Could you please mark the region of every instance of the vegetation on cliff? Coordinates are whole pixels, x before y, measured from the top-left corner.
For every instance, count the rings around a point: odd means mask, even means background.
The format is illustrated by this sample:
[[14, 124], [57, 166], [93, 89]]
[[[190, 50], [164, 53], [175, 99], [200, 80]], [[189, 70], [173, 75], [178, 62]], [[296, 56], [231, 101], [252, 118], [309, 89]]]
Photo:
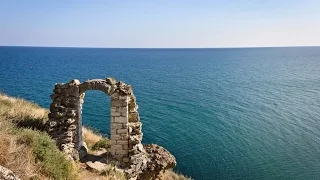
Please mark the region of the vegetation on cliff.
[[[41, 107], [34, 103], [18, 98], [10, 97], [0, 93], [0, 165], [5, 167], [13, 171], [17, 175], [23, 179], [108, 179], [125, 179], [124, 174], [117, 170], [115, 166], [110, 164], [102, 173], [88, 170], [85, 166], [79, 162], [72, 162], [67, 160], [62, 152], [58, 150], [54, 142], [46, 132], [44, 132], [44, 125], [48, 117], [48, 110]], [[109, 140], [87, 128], [83, 128], [83, 137], [88, 146], [91, 151], [109, 148]], [[161, 179], [188, 179], [181, 175], [177, 174], [170, 170], [171, 171], [166, 171], [161, 175]]]

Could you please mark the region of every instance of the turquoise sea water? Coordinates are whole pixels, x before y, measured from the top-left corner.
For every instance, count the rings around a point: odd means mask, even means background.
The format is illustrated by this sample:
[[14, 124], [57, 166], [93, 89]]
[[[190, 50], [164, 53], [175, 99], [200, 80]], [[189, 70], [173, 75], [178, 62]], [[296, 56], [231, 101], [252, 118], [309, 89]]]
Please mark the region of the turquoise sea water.
[[[214, 49], [106, 49], [72, 48], [5, 47], [0, 47], [0, 90], [12, 96], [19, 96], [35, 102], [48, 109], [50, 102], [50, 95], [56, 82], [67, 82], [75, 78], [81, 81], [94, 78], [114, 77], [132, 85], [138, 102], [144, 134], [143, 143], [156, 143], [165, 147], [177, 158], [178, 165], [176, 170], [196, 179], [320, 179], [320, 47], [270, 48]], [[86, 94], [83, 115], [84, 124], [94, 127], [104, 134], [109, 135], [109, 97], [98, 91], [88, 91]]]

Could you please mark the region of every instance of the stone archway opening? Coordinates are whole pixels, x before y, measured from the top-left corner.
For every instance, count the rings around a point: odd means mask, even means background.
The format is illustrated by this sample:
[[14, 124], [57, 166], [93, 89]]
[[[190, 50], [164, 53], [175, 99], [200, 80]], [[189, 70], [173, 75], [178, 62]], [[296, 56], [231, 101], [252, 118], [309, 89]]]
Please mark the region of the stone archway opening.
[[[104, 92], [95, 90], [89, 90], [85, 92], [85, 95], [83, 99], [82, 110], [82, 126], [84, 126], [95, 133], [100, 134], [104, 137], [110, 139], [110, 101], [111, 101], [110, 97], [105, 94]], [[95, 142], [88, 140], [90, 141], [89, 143], [84, 139], [88, 146], [93, 143]], [[86, 138], [85, 137], [85, 132], [83, 132], [83, 138]]]
[[56, 84], [52, 96], [51, 94], [52, 103], [50, 107], [49, 120], [47, 123], [47, 130], [51, 136], [55, 139], [58, 147], [67, 154], [70, 159], [78, 159], [83, 157], [86, 153], [83, 148], [82, 129], [82, 107], [84, 102], [85, 92], [89, 90], [98, 90], [103, 92], [110, 97], [110, 135], [111, 145], [110, 154], [121, 163], [126, 164], [130, 164], [137, 155], [145, 152], [141, 143], [142, 139], [141, 124], [138, 111], [138, 107], [136, 103], [136, 99], [132, 91], [131, 86], [120, 81], [118, 82], [112, 78], [106, 78], [105, 80], [101, 79], [93, 79], [82, 83], [78, 80], [73, 80], [66, 84]]

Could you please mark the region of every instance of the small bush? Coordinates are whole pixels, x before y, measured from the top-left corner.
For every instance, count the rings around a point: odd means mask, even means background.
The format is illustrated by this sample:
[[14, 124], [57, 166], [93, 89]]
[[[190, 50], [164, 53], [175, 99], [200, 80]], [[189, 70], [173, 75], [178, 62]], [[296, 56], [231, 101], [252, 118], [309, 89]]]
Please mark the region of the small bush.
[[109, 164], [103, 172], [101, 172], [101, 175], [109, 177], [110, 180], [125, 180], [127, 179], [125, 173], [122, 171], [118, 170], [115, 166], [115, 165], [110, 164], [110, 166]]
[[97, 150], [101, 148], [106, 148], [110, 147], [110, 143], [109, 139], [103, 138], [105, 139], [102, 139], [97, 142], [93, 145], [91, 149], [93, 150]]
[[76, 177], [74, 173], [74, 168], [71, 162], [66, 159], [62, 152], [59, 151], [56, 146], [52, 139], [45, 133], [28, 129], [23, 129], [20, 134], [22, 138], [21, 139], [22, 143], [29, 145], [31, 147], [36, 159], [41, 165], [40, 172], [54, 179], [75, 179]]

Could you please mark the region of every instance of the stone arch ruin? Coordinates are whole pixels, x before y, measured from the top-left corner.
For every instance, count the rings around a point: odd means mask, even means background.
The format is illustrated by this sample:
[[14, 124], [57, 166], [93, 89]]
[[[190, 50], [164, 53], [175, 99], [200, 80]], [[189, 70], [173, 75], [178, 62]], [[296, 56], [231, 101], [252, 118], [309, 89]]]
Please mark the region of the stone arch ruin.
[[131, 86], [120, 81], [118, 82], [112, 78], [106, 78], [105, 80], [101, 79], [95, 79], [80, 83], [80, 81], [75, 79], [66, 84], [56, 84], [51, 96], [52, 102], [50, 106], [49, 120], [47, 123], [47, 131], [55, 140], [58, 147], [67, 154], [70, 159], [80, 159], [87, 154], [83, 146], [82, 133], [82, 105], [84, 102], [84, 95], [87, 90], [99, 90], [109, 95], [111, 100], [110, 106], [110, 125], [111, 155], [120, 162], [126, 164], [130, 163], [130, 157], [134, 157], [134, 155], [145, 152], [141, 143], [142, 139], [141, 124], [138, 111], [138, 107], [136, 103], [136, 99], [132, 91]]
[[118, 161], [121, 166], [125, 167], [124, 171], [128, 179], [134, 180], [135, 179], [156, 179], [160, 173], [166, 169], [175, 167], [176, 163], [175, 157], [168, 151], [162, 147], [154, 144], [146, 145], [141, 144], [142, 138], [141, 125], [136, 98], [132, 91], [132, 87], [120, 81], [118, 82], [112, 78], [106, 78], [105, 80], [101, 79], [93, 79], [82, 83], [75, 79], [66, 84], [61, 83], [55, 85], [53, 92], [51, 96], [52, 101], [50, 108], [49, 119], [46, 124], [46, 130], [55, 141], [60, 150], [64, 152], [70, 160], [79, 160], [86, 156], [87, 152], [82, 139], [82, 105], [84, 102], [85, 91], [90, 90], [99, 90], [109, 95], [111, 100], [110, 107], [110, 133], [111, 147], [109, 152], [112, 158]]

